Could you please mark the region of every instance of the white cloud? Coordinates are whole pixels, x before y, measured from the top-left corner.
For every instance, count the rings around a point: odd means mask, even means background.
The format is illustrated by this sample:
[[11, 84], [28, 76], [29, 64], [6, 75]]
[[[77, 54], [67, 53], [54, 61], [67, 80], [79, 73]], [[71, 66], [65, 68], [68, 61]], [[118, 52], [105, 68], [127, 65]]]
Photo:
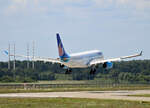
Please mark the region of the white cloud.
[[143, 9], [150, 8], [150, 0], [140, 0], [136, 2], [136, 9]]
[[126, 5], [126, 7], [135, 7], [137, 9], [143, 9], [150, 8], [150, 0], [92, 0], [94, 1], [96, 5], [105, 5], [109, 6], [113, 4], [114, 4], [114, 8], [116, 5], [117, 7], [120, 6], [120, 7], [124, 5]]
[[[150, 0], [89, 0], [91, 1], [87, 0], [11, 0], [11, 1], [10, 5], [6, 7], [5, 11], [4, 11], [6, 15], [12, 15], [18, 13], [36, 13], [57, 12], [65, 14], [71, 14], [72, 12], [72, 16], [75, 12], [77, 13], [81, 13], [81, 14], [86, 12], [91, 9], [91, 10], [96, 8], [97, 9], [101, 9], [105, 8], [106, 9], [110, 7], [118, 8], [118, 10], [122, 9], [126, 9], [126, 11], [132, 10], [131, 11], [136, 13], [141, 12], [145, 13], [145, 10], [150, 10]], [[85, 4], [91, 4], [86, 7], [85, 7], [82, 5], [87, 5]], [[87, 9], [82, 9], [85, 8]], [[89, 12], [91, 12], [90, 10]]]
[[27, 2], [27, 0], [12, 0], [10, 4], [11, 5], [9, 5], [5, 8], [4, 12], [6, 15], [10, 15], [18, 12], [19, 11], [20, 11], [26, 8]]
[[117, 3], [122, 4], [126, 4], [131, 0], [116, 0]]
[[26, 4], [27, 0], [12, 0], [12, 2], [20, 4]]

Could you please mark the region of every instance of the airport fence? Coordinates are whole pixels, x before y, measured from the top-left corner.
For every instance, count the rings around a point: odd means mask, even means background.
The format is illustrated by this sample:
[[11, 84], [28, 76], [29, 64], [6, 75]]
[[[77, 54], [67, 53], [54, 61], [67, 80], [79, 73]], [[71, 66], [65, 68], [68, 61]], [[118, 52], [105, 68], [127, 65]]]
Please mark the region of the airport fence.
[[112, 83], [96, 82], [92, 82], [88, 83], [83, 83], [79, 84], [81, 83], [73, 84], [74, 83], [70, 84], [69, 83], [59, 84], [47, 84], [43, 83], [45, 84], [33, 83], [28, 83], [10, 84], [12, 83], [8, 84], [5, 84], [1, 83], [0, 85], [0, 89], [3, 89], [1, 88], [6, 89], [41, 89], [56, 88], [105, 88], [109, 87], [108, 88], [118, 87], [122, 88], [120, 87], [136, 87], [145, 86], [150, 87], [150, 83]]

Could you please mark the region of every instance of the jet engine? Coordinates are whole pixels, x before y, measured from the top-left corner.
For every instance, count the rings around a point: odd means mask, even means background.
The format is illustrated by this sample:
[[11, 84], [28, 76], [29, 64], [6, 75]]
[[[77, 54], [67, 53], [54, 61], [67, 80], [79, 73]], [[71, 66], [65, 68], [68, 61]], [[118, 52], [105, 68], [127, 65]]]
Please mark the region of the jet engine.
[[103, 64], [103, 68], [108, 69], [112, 68], [113, 67], [113, 63], [111, 62], [106, 62]]

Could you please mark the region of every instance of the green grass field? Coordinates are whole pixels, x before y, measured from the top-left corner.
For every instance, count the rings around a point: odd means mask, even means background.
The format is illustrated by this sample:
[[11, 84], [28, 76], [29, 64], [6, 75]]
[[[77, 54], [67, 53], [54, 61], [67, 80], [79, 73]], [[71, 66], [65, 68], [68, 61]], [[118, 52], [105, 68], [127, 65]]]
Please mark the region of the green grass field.
[[89, 99], [67, 98], [0, 98], [0, 108], [150, 108], [150, 103], [146, 102], [141, 102], [129, 101], [111, 100], [103, 100], [93, 99]]

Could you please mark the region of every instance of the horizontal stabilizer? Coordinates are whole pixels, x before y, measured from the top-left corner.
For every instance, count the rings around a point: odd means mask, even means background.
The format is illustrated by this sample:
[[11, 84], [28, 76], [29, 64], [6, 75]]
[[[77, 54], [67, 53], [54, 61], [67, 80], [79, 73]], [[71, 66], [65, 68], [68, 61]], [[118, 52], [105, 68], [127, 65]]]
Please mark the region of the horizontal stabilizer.
[[4, 50], [4, 52], [7, 56], [9, 54], [8, 51]]

